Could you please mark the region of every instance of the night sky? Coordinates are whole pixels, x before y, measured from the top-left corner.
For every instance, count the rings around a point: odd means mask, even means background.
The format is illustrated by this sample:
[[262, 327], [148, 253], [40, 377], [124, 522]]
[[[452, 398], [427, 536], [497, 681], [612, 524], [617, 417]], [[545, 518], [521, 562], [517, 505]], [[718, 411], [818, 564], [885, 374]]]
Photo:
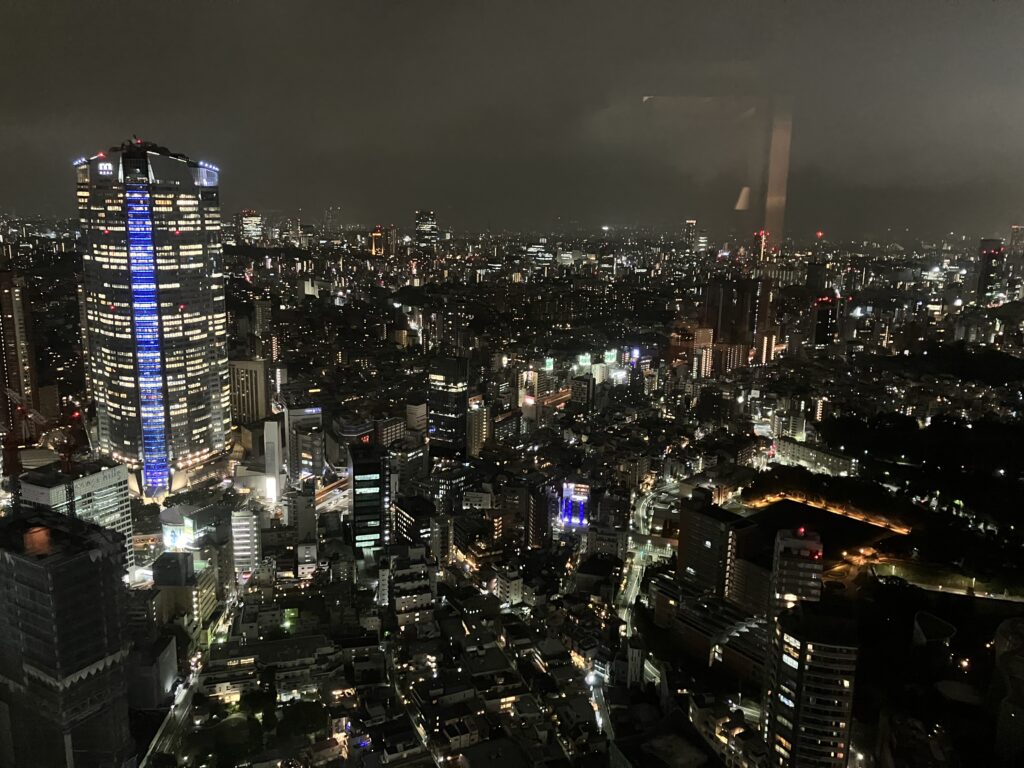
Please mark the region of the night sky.
[[[127, 2], [0, 0], [0, 208], [18, 213], [71, 214], [74, 206], [72, 161], [136, 134], [221, 166], [224, 209], [252, 207], [319, 219], [325, 206], [338, 205], [345, 223], [410, 225], [415, 207], [435, 207], [443, 228], [486, 229], [642, 224], [666, 227], [693, 215], [712, 228], [728, 229], [748, 150], [744, 132], [728, 119], [706, 117], [693, 104], [737, 104], [752, 96], [783, 95], [793, 100], [794, 132], [787, 233], [801, 236], [820, 228], [836, 236], [879, 235], [909, 225], [911, 236], [935, 236], [947, 230], [1002, 235], [1024, 216], [1024, 3], [915, 0], [804, 1], [562, 0], [491, 2], [487, 0], [319, 0], [188, 0]], [[643, 95], [690, 97], [648, 101]]]

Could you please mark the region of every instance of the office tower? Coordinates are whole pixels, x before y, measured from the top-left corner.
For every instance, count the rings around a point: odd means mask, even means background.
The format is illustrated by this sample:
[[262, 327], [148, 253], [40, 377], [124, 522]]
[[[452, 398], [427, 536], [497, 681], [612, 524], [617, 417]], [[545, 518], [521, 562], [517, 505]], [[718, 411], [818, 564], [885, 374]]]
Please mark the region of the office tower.
[[465, 456], [467, 431], [466, 427], [468, 403], [468, 366], [465, 358], [439, 358], [432, 363], [429, 370], [428, 409], [430, 458], [460, 458]]
[[375, 446], [357, 445], [350, 447], [350, 475], [352, 479], [352, 518], [354, 547], [373, 551], [389, 543], [389, 534], [386, 524], [390, 502], [389, 495], [390, 487], [388, 454]]
[[253, 360], [233, 360], [229, 361], [231, 413], [236, 424], [245, 425], [260, 421], [268, 416], [270, 409], [270, 400], [268, 383], [267, 362], [264, 358]]
[[394, 510], [393, 521], [392, 542], [399, 544], [408, 544], [429, 546], [431, 542], [431, 522], [438, 514], [432, 501], [421, 496], [397, 497], [393, 505]]
[[[343, 227], [341, 207], [332, 205], [324, 210], [323, 219], [323, 229], [325, 234], [333, 236], [341, 233]], [[301, 225], [296, 221], [296, 229], [299, 229]]]
[[448, 513], [437, 513], [430, 518], [430, 534], [429, 549], [431, 554], [440, 565], [449, 565], [454, 558], [454, 518]]
[[408, 626], [432, 620], [437, 594], [436, 574], [437, 564], [433, 558], [428, 558], [425, 546], [390, 546], [381, 553], [378, 563], [378, 604], [389, 606], [389, 621], [401, 631]]
[[526, 499], [526, 509], [525, 542], [527, 547], [532, 549], [545, 548], [550, 542], [552, 507], [552, 496], [545, 487], [529, 489]]
[[260, 532], [260, 524], [258, 512], [248, 507], [232, 510], [231, 518], [232, 552], [236, 575], [252, 573], [258, 567], [262, 556]]
[[570, 382], [570, 400], [574, 403], [578, 404], [583, 410], [589, 411], [593, 405], [596, 389], [595, 377], [588, 373], [586, 375], [573, 377]]
[[733, 566], [737, 557], [738, 541], [742, 530], [755, 524], [720, 507], [712, 505], [705, 506], [687, 505], [680, 510], [680, 522], [677, 577], [679, 581], [691, 584], [700, 591], [720, 596], [726, 595], [730, 590], [733, 577]]
[[264, 445], [265, 489], [264, 494], [268, 501], [276, 504], [286, 485], [284, 440], [281, 420], [275, 417], [264, 422]]
[[843, 301], [836, 291], [819, 297], [813, 302], [810, 317], [812, 343], [817, 347], [825, 347], [837, 341], [839, 337]]
[[979, 263], [977, 293], [977, 303], [987, 306], [995, 303], [1005, 296], [1004, 270], [1006, 255], [1006, 250], [1001, 239], [988, 238], [980, 240], [978, 261]]
[[1008, 251], [1008, 257], [1019, 262], [1024, 260], [1024, 226], [1020, 225], [1012, 225]]
[[129, 474], [126, 467], [104, 458], [95, 461], [70, 463], [66, 465], [54, 463], [26, 473], [20, 479], [20, 494], [21, 509], [36, 512], [50, 511], [79, 519], [119, 533], [125, 540], [125, 562], [128, 568], [134, 567], [134, 556], [132, 543], [133, 531], [129, 490]]
[[40, 433], [39, 427], [30, 420], [30, 413], [39, 408], [35, 360], [31, 338], [31, 317], [26, 301], [24, 280], [10, 270], [0, 271], [0, 342], [3, 352], [0, 356], [0, 431], [13, 431], [18, 444], [23, 445], [34, 441]]
[[436, 217], [433, 211], [427, 210], [417, 210], [415, 216], [415, 225], [414, 244], [421, 253], [431, 253], [435, 252], [440, 239], [439, 231]]
[[370, 252], [371, 256], [383, 256], [385, 253], [385, 237], [384, 232], [381, 226], [377, 225], [370, 233]]
[[127, 465], [133, 473], [133, 488], [148, 498], [159, 498], [185, 483], [188, 469], [223, 452], [230, 432], [230, 398], [226, 339], [227, 335], [217, 168], [137, 139], [77, 163], [78, 206], [84, 244], [83, 265], [84, 337], [88, 352], [87, 378], [96, 402], [99, 451]]
[[779, 530], [775, 539], [770, 591], [769, 617], [774, 619], [784, 610], [795, 607], [798, 603], [819, 601], [821, 597], [823, 564], [823, 551], [821, 539], [818, 534], [799, 528], [794, 530]]
[[467, 455], [478, 459], [484, 446], [490, 440], [490, 410], [484, 401], [483, 395], [478, 394], [468, 398], [467, 427]]
[[847, 765], [850, 753], [850, 734], [852, 719], [853, 690], [857, 659], [856, 623], [849, 618], [849, 607], [845, 611], [819, 603], [803, 603], [782, 613], [772, 633], [766, 668], [766, 681], [763, 706], [763, 732], [769, 752], [769, 764], [782, 767], [797, 766], [804, 768], [842, 768]]
[[0, 755], [0, 765], [7, 767], [86, 768], [135, 766], [135, 749], [129, 731], [126, 685], [126, 659], [127, 635], [124, 541], [120, 535], [87, 522], [51, 512], [26, 511], [20, 515], [0, 519]]
[[311, 392], [298, 389], [283, 394], [284, 408], [284, 437], [287, 448], [287, 469], [292, 483], [298, 483], [305, 477], [319, 475], [322, 469], [325, 446], [322, 418], [322, 408], [318, 403], [318, 390]]
[[455, 512], [461, 510], [463, 505], [463, 498], [466, 488], [468, 473], [464, 466], [450, 461], [443, 461], [434, 465], [429, 477], [429, 485], [431, 497], [439, 510], [447, 512]]
[[829, 286], [829, 264], [822, 262], [808, 262], [806, 270], [806, 277], [805, 284], [808, 290], [814, 295], [824, 295]]
[[387, 237], [387, 247], [388, 255], [394, 257], [398, 254], [401, 243], [400, 242], [400, 236], [397, 228], [395, 225], [391, 225], [388, 230]]
[[394, 444], [403, 440], [407, 434], [407, 427], [405, 418], [397, 416], [393, 416], [387, 418], [375, 420], [373, 427], [374, 431], [374, 442], [379, 446], [383, 448], [387, 448]]
[[269, 299], [256, 299], [253, 303], [253, 340], [251, 345], [253, 357], [269, 357], [274, 363], [278, 358], [278, 350], [273, 342], [273, 305]]
[[235, 224], [236, 236], [239, 243], [249, 245], [258, 243], [262, 241], [264, 237], [264, 224], [262, 216], [255, 211], [251, 210], [243, 210], [236, 214], [235, 219]]
[[412, 493], [413, 484], [427, 476], [429, 472], [429, 458], [427, 448], [420, 438], [408, 436], [399, 442], [391, 445], [388, 449], [392, 488], [397, 492]]
[[713, 330], [715, 342], [752, 345], [757, 335], [767, 329], [773, 321], [775, 294], [769, 281], [754, 279], [714, 279], [706, 286], [703, 325]]
[[693, 219], [689, 219], [684, 222], [682, 234], [682, 244], [684, 251], [687, 255], [692, 255], [695, 253], [697, 234], [697, 221]]
[[426, 432], [428, 427], [428, 409], [426, 401], [417, 399], [411, 400], [406, 404], [406, 424], [409, 431]]

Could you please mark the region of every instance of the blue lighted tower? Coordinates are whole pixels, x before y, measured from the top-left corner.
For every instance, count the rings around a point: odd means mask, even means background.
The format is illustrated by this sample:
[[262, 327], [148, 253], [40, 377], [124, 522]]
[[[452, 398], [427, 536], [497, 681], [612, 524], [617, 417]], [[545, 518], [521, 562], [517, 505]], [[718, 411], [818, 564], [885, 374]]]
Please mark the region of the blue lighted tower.
[[230, 430], [229, 373], [226, 346], [226, 318], [217, 168], [137, 139], [76, 162], [78, 208], [85, 247], [81, 298], [87, 379], [97, 407], [98, 449], [133, 470], [133, 488], [147, 498], [158, 498], [184, 483], [189, 471], [224, 451]]

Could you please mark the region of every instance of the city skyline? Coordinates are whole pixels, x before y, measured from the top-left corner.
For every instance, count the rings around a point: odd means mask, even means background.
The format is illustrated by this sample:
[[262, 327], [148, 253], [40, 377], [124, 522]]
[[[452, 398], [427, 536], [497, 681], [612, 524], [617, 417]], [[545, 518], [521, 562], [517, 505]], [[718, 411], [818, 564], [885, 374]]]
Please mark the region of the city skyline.
[[[899, 7], [842, 8], [840, 4], [734, 3], [721, 6], [651, 3], [635, 15], [610, 3], [567, 5], [551, 15], [537, 5], [517, 6], [517, 12], [457, 3], [401, 5], [386, 10], [347, 4], [298, 13], [258, 1], [245, 6], [182, 4], [175, 27], [161, 25], [148, 7], [136, 8], [129, 18], [68, 6], [67, 13], [48, 14], [34, 5], [10, 3], [5, 11], [20, 34], [0, 55], [0, 66], [14, 73], [8, 119], [0, 123], [0, 159], [11, 182], [0, 191], [0, 207], [26, 213], [70, 215], [73, 203], [61, 194], [69, 160], [134, 133], [230, 168], [224, 209], [301, 209], [316, 218], [335, 205], [349, 223], [405, 225], [411, 211], [428, 205], [447, 226], [465, 230], [644, 224], [666, 227], [691, 217], [728, 232], [746, 161], [736, 160], [739, 137], [671, 100], [643, 101], [646, 95], [707, 95], [727, 101], [754, 94], [792, 98], [794, 127], [787, 232], [794, 236], [822, 229], [839, 237], [882, 236], [892, 227], [931, 238], [952, 230], [998, 235], [1019, 218], [1024, 202], [1015, 180], [1024, 170], [1013, 155], [1020, 85], [1009, 76], [1022, 55], [1013, 44], [1024, 10], [1007, 4], [989, 4], [982, 15], [966, 4], [899, 3]], [[57, 94], [43, 39], [68, 43], [79, 38], [125, 40], [122, 52], [143, 65], [121, 71], [135, 94], [130, 107], [82, 93]], [[171, 67], [151, 66], [173, 55], [179, 28], [217, 40], [210, 61], [184, 59]], [[192, 101], [180, 106], [169, 77], [205, 84]], [[83, 64], [116, 68], [103, 44], [82, 48]], [[1001, 51], [998, 59], [960, 55], [968, 40]], [[133, 23], [147, 25], [144, 39], [125, 33]], [[73, 111], [75, 121], [54, 120], [57, 109]], [[268, 44], [282, 54], [271, 59], [256, 53]], [[328, 35], [341, 29], [341, 45]]]
[[1024, 5], [826, 0], [392, 0], [384, 2], [231, 0], [137, 5], [0, 1], [0, 69], [11, 69], [0, 130], [0, 768], [672, 768], [1019, 768], [1024, 758], [1024, 302], [1024, 156], [1016, 128], [1024, 116]]

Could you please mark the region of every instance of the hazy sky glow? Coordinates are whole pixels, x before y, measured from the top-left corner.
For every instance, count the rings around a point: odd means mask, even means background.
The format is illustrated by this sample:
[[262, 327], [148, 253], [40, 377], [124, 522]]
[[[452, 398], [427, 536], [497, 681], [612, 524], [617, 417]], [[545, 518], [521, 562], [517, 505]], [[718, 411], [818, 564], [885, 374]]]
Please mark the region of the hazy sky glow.
[[789, 233], [882, 234], [888, 226], [907, 226], [922, 236], [953, 228], [1000, 235], [1024, 216], [1024, 3], [898, 0], [603, 1], [378, 0], [371, 2], [288, 0], [176, 0], [172, 3], [0, 0], [0, 74], [0, 207], [22, 213], [70, 213], [74, 206], [71, 160], [136, 134], [221, 165], [224, 208], [302, 209], [313, 219], [329, 204], [340, 205], [346, 223], [411, 225], [412, 208], [431, 205], [445, 225], [458, 228], [547, 227], [563, 222], [669, 225], [689, 216], [726, 228], [745, 162], [742, 133], [733, 125], [695, 118], [675, 102], [642, 103], [643, 95], [713, 95], [726, 99], [785, 92], [794, 104], [793, 164], [787, 227]]

